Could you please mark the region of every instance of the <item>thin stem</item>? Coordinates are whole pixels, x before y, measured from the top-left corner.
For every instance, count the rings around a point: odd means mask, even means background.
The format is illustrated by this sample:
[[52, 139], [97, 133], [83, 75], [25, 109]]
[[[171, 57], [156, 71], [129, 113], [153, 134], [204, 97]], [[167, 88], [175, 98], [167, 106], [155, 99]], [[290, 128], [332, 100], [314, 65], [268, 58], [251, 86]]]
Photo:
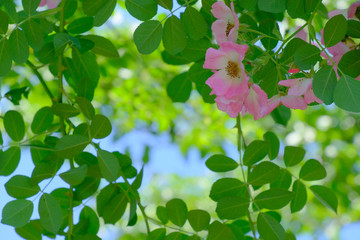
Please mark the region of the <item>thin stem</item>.
[[28, 60], [27, 60], [26, 64], [31, 68], [33, 72], [38, 78], [45, 91], [53, 103], [54, 101], [55, 103], [55, 99], [53, 95], [47, 85], [41, 74], [39, 73], [35, 65], [33, 64]]
[[281, 39], [268, 35], [253, 29], [247, 28], [246, 30], [247, 32], [251, 32], [256, 33], [264, 37], [272, 39], [279, 41], [283, 41], [285, 40]]
[[[241, 121], [240, 114], [239, 114], [236, 119], [236, 126], [238, 130], [237, 133], [237, 146], [239, 153], [240, 157], [240, 165], [243, 177], [243, 180], [247, 190], [248, 194], [252, 201], [253, 202], [254, 202], [252, 198], [251, 193], [247, 180], [245, 173], [244, 167], [242, 159], [242, 145], [245, 143], [244, 138], [242, 132], [241, 125]], [[254, 239], [256, 240], [256, 234], [255, 225], [253, 221], [249, 210], [247, 210], [247, 215], [253, 235]], [[247, 169], [250, 170], [250, 168]]]
[[275, 53], [275, 55], [277, 55], [288, 41], [290, 40], [298, 33], [308, 25], [308, 22], [305, 23], [305, 24], [292, 34], [284, 40], [282, 44], [279, 48]]
[[148, 235], [150, 232], [150, 228], [148, 220], [150, 218], [146, 215], [145, 211], [145, 207], [141, 204], [139, 196], [134, 191], [131, 185], [128, 181], [127, 179], [121, 171], [121, 175], [130, 191], [136, 199], [137, 204], [144, 218], [147, 231]]
[[184, 230], [180, 228], [169, 226], [165, 224], [162, 223], [156, 219], [149, 217], [148, 218], [149, 220], [155, 224], [159, 226], [161, 226], [174, 230], [185, 233], [186, 234], [197, 234], [195, 233]]

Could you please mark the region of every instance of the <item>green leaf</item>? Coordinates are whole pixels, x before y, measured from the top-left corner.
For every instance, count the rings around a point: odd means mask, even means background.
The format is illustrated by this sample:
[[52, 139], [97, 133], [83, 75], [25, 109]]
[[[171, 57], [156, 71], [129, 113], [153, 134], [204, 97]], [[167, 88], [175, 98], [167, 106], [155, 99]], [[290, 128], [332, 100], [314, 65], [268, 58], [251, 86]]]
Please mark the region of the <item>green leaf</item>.
[[304, 40], [294, 37], [296, 38], [294, 38], [288, 42], [286, 46], [282, 52], [281, 59], [280, 57], [280, 62], [284, 64], [289, 64], [294, 61], [294, 56], [298, 48], [307, 44]]
[[[360, 22], [355, 20], [349, 19], [347, 22], [347, 30], [346, 34], [353, 38], [360, 38]], [[1, 26], [0, 28], [1, 30]]]
[[24, 34], [23, 31], [18, 28], [16, 28], [11, 34], [9, 39], [9, 43], [11, 48], [11, 54], [12, 58], [16, 63], [21, 64], [26, 62], [29, 56], [29, 47], [27, 39]]
[[299, 178], [300, 178], [306, 181], [312, 181], [319, 180], [325, 178], [327, 174], [325, 169], [323, 165], [318, 161], [313, 159], [311, 159], [307, 161], [302, 167], [299, 174]]
[[276, 188], [272, 188], [274, 189], [267, 190], [262, 192], [255, 197], [255, 204], [260, 208], [266, 208], [272, 210], [280, 209], [289, 203], [293, 197], [293, 193], [284, 189]]
[[115, 0], [106, 0], [106, 1], [102, 6], [96, 13], [94, 16], [94, 26], [96, 26], [98, 27], [102, 25], [109, 19], [113, 12], [116, 6], [117, 1]]
[[192, 62], [196, 62], [200, 60], [205, 59], [205, 56], [207, 49], [211, 47], [211, 45], [210, 41], [206, 38], [202, 38], [198, 40], [188, 41], [187, 40], [187, 44], [184, 50], [178, 54], [180, 55], [186, 59], [187, 59]]
[[220, 219], [237, 219], [245, 215], [248, 210], [249, 206], [249, 199], [245, 198], [246, 197], [230, 196], [225, 196], [227, 197], [222, 197], [218, 202], [217, 204], [216, 211]]
[[96, 139], [100, 139], [104, 138], [110, 134], [112, 130], [112, 128], [111, 123], [109, 119], [103, 115], [99, 114], [95, 115], [91, 122], [90, 127], [90, 133], [92, 137]]
[[323, 38], [324, 38], [325, 47], [330, 47], [335, 45], [341, 41], [344, 38], [347, 31], [347, 22], [345, 17], [341, 14], [340, 14], [331, 18], [326, 24], [324, 28]]
[[292, 1], [287, 1], [287, 11], [291, 18], [295, 19], [296, 18], [300, 18], [304, 16], [306, 12], [305, 11], [305, 0], [290, 0]]
[[194, 7], [188, 6], [185, 11], [181, 15], [181, 20], [183, 23], [187, 34], [191, 39], [198, 40], [202, 38], [206, 35], [208, 28], [207, 24], [202, 14], [198, 12]]
[[288, 167], [293, 166], [301, 162], [303, 159], [305, 155], [305, 151], [303, 148], [299, 147], [290, 146], [286, 146], [284, 152], [284, 161], [286, 166]]
[[328, 105], [332, 103], [333, 101], [333, 96], [335, 87], [337, 83], [337, 78], [335, 72], [332, 67], [333, 66], [326, 66], [322, 68], [321, 68], [315, 75], [313, 79], [313, 88], [314, 94], [326, 104]]
[[185, 49], [187, 43], [187, 39], [185, 29], [183, 23], [174, 15], [169, 18], [166, 21], [164, 25], [163, 35], [162, 38], [164, 47], [167, 52], [174, 55], [175, 54], [179, 53]]
[[[267, 35], [277, 38], [277, 36], [273, 33], [277, 33], [277, 35], [280, 35], [279, 31], [279, 27], [277, 23], [274, 19], [264, 19], [266, 20], [261, 20], [259, 24], [259, 31]], [[265, 49], [270, 50], [276, 47], [278, 40], [266, 37], [261, 39], [261, 42]], [[262, 0], [267, 2], [269, 1], [267, 0]]]
[[76, 235], [80, 233], [81, 234], [88, 234], [86, 233], [93, 234], [97, 234], [99, 230], [100, 225], [99, 223], [99, 219], [97, 215], [93, 209], [87, 206], [85, 206], [82, 210], [80, 214], [79, 222], [78, 224], [74, 226], [73, 233]]
[[[310, 13], [316, 10], [316, 7], [320, 4], [318, 3], [322, 0], [305, 0], [305, 7], [306, 13]], [[327, 14], [326, 15], [327, 17]]]
[[166, 203], [166, 208], [169, 219], [171, 222], [180, 227], [182, 227], [185, 223], [187, 219], [187, 207], [184, 201], [176, 198], [171, 200]]
[[160, 22], [156, 20], [152, 20], [141, 23], [134, 32], [134, 42], [138, 50], [141, 54], [149, 54], [156, 50], [158, 47], [160, 43], [162, 38], [163, 32], [162, 26]]
[[250, 173], [248, 177], [248, 183], [252, 184], [254, 186], [259, 186], [276, 181], [279, 176], [280, 170], [280, 168], [275, 164], [271, 162], [262, 162], [254, 167], [252, 171]]
[[93, 35], [85, 35], [87, 36], [82, 36], [82, 39], [86, 39], [92, 41], [95, 45], [91, 50], [93, 53], [107, 57], [114, 58], [118, 58], [119, 56], [119, 54], [116, 47], [115, 47], [111, 41], [101, 36]]
[[290, 109], [282, 105], [280, 105], [271, 112], [271, 116], [274, 120], [275, 122], [284, 126], [286, 126], [288, 122], [291, 117], [291, 113]]
[[131, 187], [134, 189], [139, 189], [141, 185], [143, 177], [143, 167], [142, 167], [139, 173], [139, 175], [138, 173], [134, 181], [132, 182]]
[[360, 74], [360, 50], [353, 50], [346, 53], [342, 56], [338, 65], [338, 68], [345, 74], [351, 77], [355, 78], [359, 76]]
[[71, 185], [77, 185], [81, 183], [85, 178], [87, 173], [87, 166], [85, 165], [79, 166], [81, 167], [71, 169], [58, 175], [66, 182]]
[[40, 50], [41, 48], [44, 44], [44, 32], [39, 22], [34, 19], [29, 19], [22, 24], [22, 27], [25, 32], [27, 38], [31, 47], [36, 51]]
[[192, 210], [187, 213], [187, 217], [190, 224], [193, 229], [197, 232], [204, 230], [207, 230], [209, 226], [210, 220], [211, 219], [210, 214], [206, 211], [198, 209], [194, 210]]
[[156, 210], [156, 215], [158, 218], [163, 224], [167, 224], [169, 220], [169, 219], [166, 208], [163, 206], [158, 206]]
[[22, 140], [24, 138], [25, 134], [25, 124], [22, 115], [18, 112], [14, 110], [10, 110], [5, 113], [3, 120], [5, 129], [11, 139], [18, 142]]
[[0, 38], [0, 63], [1, 61], [0, 68], [0, 76], [4, 76], [5, 75], [10, 71], [12, 64], [11, 51], [11, 47], [8, 40], [5, 38]]
[[15, 105], [19, 105], [22, 98], [23, 97], [27, 99], [30, 91], [30, 88], [28, 87], [23, 87], [19, 88], [16, 88], [11, 90], [6, 93], [5, 92], [5, 97]]
[[[78, 88], [84, 88], [84, 84], [85, 85], [82, 81], [86, 81], [88, 88], [95, 89], [98, 83], [100, 77], [99, 68], [98, 64], [97, 64], [95, 56], [90, 52], [80, 53], [79, 50], [73, 48], [72, 54], [72, 58], [77, 76], [80, 78], [78, 82]], [[84, 96], [84, 94], [79, 94], [82, 93], [81, 90], [77, 89], [78, 96], [87, 97], [89, 99], [87, 96]]]
[[40, 220], [43, 227], [48, 231], [54, 234], [58, 234], [57, 233], [60, 229], [62, 222], [62, 217], [63, 217], [60, 205], [59, 204], [50, 194], [44, 193], [41, 197], [39, 201], [39, 210]]
[[280, 144], [280, 142], [277, 136], [272, 132], [266, 132], [263, 137], [266, 142], [268, 142], [269, 146], [269, 150], [268, 155], [270, 160], [271, 160], [275, 159], [278, 155]]
[[317, 63], [321, 59], [320, 55], [320, 51], [316, 46], [308, 44], [304, 44], [304, 45], [298, 48], [295, 53], [294, 58], [295, 63], [299, 68], [303, 70], [307, 70], [309, 69]]
[[22, 0], [22, 4], [24, 9], [24, 12], [29, 16], [33, 15], [33, 13], [35, 13], [38, 6], [39, 6], [40, 2], [40, 0]]
[[237, 239], [232, 232], [230, 227], [218, 221], [215, 221], [211, 223], [209, 227], [208, 236], [207, 240], [237, 240]]
[[265, 12], [278, 13], [284, 12], [286, 7], [286, 0], [258, 0], [258, 5], [259, 9]]
[[88, 31], [93, 27], [93, 23], [94, 21], [93, 17], [84, 17], [76, 19], [73, 21], [68, 25], [67, 26], [67, 31], [73, 34], [78, 34], [83, 33]]
[[257, 220], [258, 230], [261, 238], [265, 240], [284, 240], [285, 238], [285, 231], [284, 229], [278, 221], [269, 215], [265, 213], [259, 213]]
[[192, 82], [187, 78], [187, 74], [188, 73], [184, 72], [175, 77], [168, 83], [167, 88], [167, 93], [173, 102], [186, 102], [189, 98], [191, 93], [192, 87]]
[[115, 155], [107, 151], [103, 150], [98, 150], [97, 155], [98, 160], [101, 173], [105, 179], [111, 182], [115, 181], [119, 176], [118, 177], [119, 167], [120, 169], [119, 163]]
[[57, 143], [55, 147], [55, 152], [59, 157], [64, 159], [66, 158], [70, 159], [76, 156], [81, 153], [90, 142], [90, 141], [87, 137], [79, 135], [67, 135], [63, 137], [57, 142]]
[[0, 176], [8, 176], [14, 172], [18, 165], [20, 160], [20, 156], [21, 154], [20, 149], [21, 148], [13, 146], [15, 147], [11, 147], [5, 151], [4, 152], [0, 151]]
[[3, 145], [3, 139], [2, 134], [0, 129], [0, 145]]
[[28, 200], [20, 199], [21, 200], [16, 200], [8, 202], [3, 209], [2, 214], [2, 218], [1, 223], [15, 227], [22, 227], [28, 223], [30, 219], [33, 212], [33, 204], [32, 202]]
[[353, 112], [360, 112], [360, 81], [357, 80], [347, 75], [343, 75], [340, 79], [335, 88], [334, 93], [334, 101], [337, 106], [345, 110]]
[[29, 177], [21, 175], [15, 175], [5, 184], [5, 188], [8, 194], [13, 197], [18, 199], [31, 197], [32, 196], [36, 194], [40, 191], [40, 187], [36, 184], [32, 184]]
[[36, 113], [33, 120], [31, 125], [31, 129], [34, 134], [39, 134], [44, 132], [52, 125], [53, 119], [54, 117], [52, 112], [49, 107], [44, 107], [39, 110]]
[[314, 185], [310, 187], [310, 189], [318, 200], [324, 204], [327, 207], [331, 209], [336, 213], [337, 213], [338, 200], [337, 197], [334, 192], [330, 189], [324, 186], [318, 185]]
[[0, 34], [5, 34], [7, 33], [9, 21], [8, 16], [4, 11], [0, 10]]
[[291, 213], [297, 212], [301, 210], [305, 205], [307, 200], [307, 193], [305, 185], [299, 180], [297, 180], [293, 183], [293, 187], [292, 192], [294, 193], [294, 197], [291, 201], [290, 209], [291, 207]]
[[81, 97], [75, 97], [76, 102], [78, 105], [81, 111], [84, 115], [84, 116], [90, 120], [92, 120], [94, 118], [95, 114], [95, 110], [91, 103], [88, 99]]
[[80, 112], [78, 109], [69, 104], [61, 103], [56, 103], [52, 105], [51, 110], [54, 114], [61, 117], [66, 118], [77, 116]]
[[164, 8], [169, 10], [171, 11], [173, 7], [173, 0], [155, 0], [157, 3], [158, 4]]
[[260, 161], [267, 155], [269, 150], [269, 146], [268, 142], [259, 140], [255, 140], [248, 145], [245, 151], [243, 161], [245, 166], [250, 166]]
[[188, 236], [183, 233], [179, 232], [173, 232], [169, 234], [163, 239], [166, 240], [183, 240], [188, 239]]
[[15, 229], [16, 233], [18, 234], [25, 239], [36, 240], [41, 240], [42, 238], [41, 234], [42, 236], [43, 229], [41, 225], [40, 220], [31, 220], [31, 221], [22, 227], [16, 228]]
[[85, 14], [89, 16], [95, 16], [98, 11], [105, 5], [108, 0], [83, 0], [82, 8], [83, 8]]
[[289, 189], [290, 186], [292, 182], [292, 175], [285, 169], [281, 168], [277, 179], [276, 181], [270, 184], [271, 188], [278, 188]]
[[134, 17], [142, 21], [150, 20], [152, 17], [156, 15], [157, 11], [157, 4], [152, 0], [125, 0], [125, 6], [129, 13]]
[[206, 160], [206, 163], [205, 163], [208, 169], [215, 172], [224, 172], [231, 171], [237, 168], [239, 165], [237, 162], [230, 158], [224, 155], [219, 154], [215, 154]]
[[4, 7], [6, 11], [12, 20], [12, 21], [16, 23], [18, 19], [18, 15], [17, 15], [15, 2], [12, 0], [2, 0], [1, 3]]
[[166, 229], [164, 228], [158, 228], [154, 230], [149, 233], [146, 239], [147, 240], [160, 240], [164, 239], [164, 238], [166, 235]]
[[215, 201], [219, 201], [222, 197], [231, 196], [242, 196], [244, 195], [246, 191], [246, 187], [243, 182], [235, 178], [223, 178], [219, 179], [213, 184], [211, 188], [209, 197], [213, 200]]
[[80, 184], [76, 186], [75, 187], [74, 195], [74, 199], [80, 201], [89, 197], [93, 195], [97, 190], [100, 184], [100, 180], [101, 179], [97, 178], [86, 177], [84, 181]]
[[126, 208], [128, 201], [128, 196], [124, 193], [119, 193], [113, 198], [105, 205], [102, 217], [103, 217], [105, 223], [109, 223], [114, 224], [122, 217], [126, 209]]

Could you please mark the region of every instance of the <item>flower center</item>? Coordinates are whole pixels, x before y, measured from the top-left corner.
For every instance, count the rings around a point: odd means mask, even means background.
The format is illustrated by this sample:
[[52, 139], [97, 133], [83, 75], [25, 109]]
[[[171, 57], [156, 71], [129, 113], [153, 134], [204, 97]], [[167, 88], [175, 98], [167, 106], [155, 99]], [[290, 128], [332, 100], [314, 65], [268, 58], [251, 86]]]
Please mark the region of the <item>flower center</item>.
[[241, 69], [239, 67], [238, 63], [232, 61], [228, 61], [228, 63], [226, 67], [226, 71], [227, 75], [233, 78], [238, 77], [239, 77], [239, 76]]
[[226, 36], [227, 38], [232, 28], [234, 28], [234, 25], [229, 22], [227, 24], [226, 30], [225, 34], [226, 32]]

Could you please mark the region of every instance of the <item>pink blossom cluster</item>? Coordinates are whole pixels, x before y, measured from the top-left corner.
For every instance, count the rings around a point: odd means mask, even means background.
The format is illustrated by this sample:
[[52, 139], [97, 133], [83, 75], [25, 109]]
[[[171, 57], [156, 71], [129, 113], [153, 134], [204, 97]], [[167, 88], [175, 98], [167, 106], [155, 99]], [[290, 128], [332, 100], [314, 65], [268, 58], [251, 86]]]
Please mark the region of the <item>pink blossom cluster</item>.
[[248, 45], [240, 45], [236, 43], [238, 35], [239, 21], [235, 12], [233, 3], [232, 1], [229, 9], [223, 2], [217, 2], [212, 5], [211, 13], [218, 19], [212, 24], [212, 30], [220, 49], [209, 48], [206, 53], [205, 60], [203, 67], [207, 69], [211, 69], [214, 73], [206, 82], [212, 90], [211, 94], [216, 94], [215, 102], [220, 110], [226, 112], [229, 116], [234, 118], [241, 112], [242, 114], [249, 113], [253, 116], [255, 120], [262, 118], [268, 114], [281, 104], [294, 109], [306, 109], [308, 103], [314, 102], [323, 103], [313, 94], [312, 83], [312, 79], [306, 78], [291, 79], [280, 81], [279, 85], [289, 87], [287, 94], [283, 93], [276, 95], [269, 99], [266, 93], [256, 84], [252, 82], [246, 73], [242, 62], [248, 49]]
[[57, 7], [61, 1], [62, 0], [41, 0], [40, 5], [38, 6], [43, 6], [47, 5], [49, 9], [52, 9]]

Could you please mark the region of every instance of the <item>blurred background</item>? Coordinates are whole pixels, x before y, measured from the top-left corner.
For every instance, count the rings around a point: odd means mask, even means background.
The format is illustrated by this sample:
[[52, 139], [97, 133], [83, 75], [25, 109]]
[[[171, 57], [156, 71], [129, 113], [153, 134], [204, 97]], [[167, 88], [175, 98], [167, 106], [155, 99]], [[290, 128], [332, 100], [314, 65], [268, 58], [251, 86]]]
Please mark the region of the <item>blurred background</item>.
[[[118, 1], [118, 5], [113, 15], [106, 24], [94, 30], [99, 34], [113, 41], [121, 57], [117, 59], [97, 58], [100, 66], [101, 78], [93, 102], [96, 109], [111, 119], [113, 126], [112, 134], [99, 143], [109, 151], [118, 151], [130, 155], [138, 171], [144, 163], [144, 179], [140, 191], [148, 216], [155, 216], [156, 207], [175, 197], [180, 197], [186, 201], [189, 209], [199, 208], [214, 212], [216, 206], [208, 196], [212, 183], [223, 175], [211, 173], [205, 166], [204, 161], [213, 153], [226, 153], [229, 157], [237, 158], [235, 120], [228, 117], [226, 113], [220, 112], [214, 104], [205, 103], [197, 91], [193, 90], [190, 99], [185, 103], [172, 103], [166, 92], [167, 83], [180, 73], [188, 70], [189, 66], [173, 66], [165, 64], [161, 58], [162, 47], [154, 53], [145, 56], [139, 54], [132, 40], [132, 32], [141, 23], [129, 15], [124, 8], [124, 1]], [[328, 175], [323, 181], [336, 192], [339, 199], [339, 209], [337, 215], [326, 208], [309, 193], [310, 201], [301, 212], [291, 215], [289, 209], [282, 212], [284, 227], [293, 231], [300, 240], [338, 240], [359, 240], [360, 228], [360, 115], [343, 111], [332, 105], [328, 106], [319, 105], [309, 107], [304, 111], [292, 110], [290, 119], [285, 126], [277, 123], [269, 116], [255, 122], [251, 116], [245, 116], [241, 119], [246, 142], [261, 139], [264, 133], [271, 130], [281, 139], [281, 152], [285, 145], [301, 146], [306, 149], [305, 159], [315, 158], [325, 165]], [[32, 86], [28, 99], [23, 99], [18, 109], [22, 110], [26, 122], [31, 122], [31, 118], [39, 108], [51, 104], [35, 77], [27, 68], [19, 66], [12, 70], [20, 74], [9, 74], [1, 79], [0, 100], [0, 112], [3, 113], [14, 107], [3, 95], [10, 90], [9, 86]], [[102, 239], [111, 240], [144, 239], [145, 226], [140, 215], [136, 227], [127, 227], [127, 218], [118, 222], [115, 226], [102, 224], [99, 235]], [[30, 175], [29, 169], [33, 168], [29, 149], [22, 148], [22, 157], [18, 168], [12, 175]], [[10, 177], [0, 177], [0, 210], [11, 199], [6, 192], [4, 186]], [[21, 239], [10, 226], [0, 224], [1, 239]], [[329, 1], [322, 1], [330, 10], [347, 8], [353, 1]], [[54, 189], [66, 185], [59, 177], [55, 177], [45, 191], [50, 192]], [[297, 26], [302, 22], [284, 22], [280, 26], [283, 32], [288, 28]], [[160, 7], [156, 18], [163, 20], [169, 12]], [[44, 69], [42, 73], [51, 86], [52, 75]], [[86, 202], [87, 206], [95, 207], [95, 196]], [[74, 210], [76, 223], [82, 207], [78, 207]], [[50, 181], [46, 180], [39, 185], [42, 189]], [[65, 164], [59, 172], [67, 171], [69, 167]], [[38, 217], [36, 206], [33, 217]], [[8, 140], [4, 135], [4, 146]]]

